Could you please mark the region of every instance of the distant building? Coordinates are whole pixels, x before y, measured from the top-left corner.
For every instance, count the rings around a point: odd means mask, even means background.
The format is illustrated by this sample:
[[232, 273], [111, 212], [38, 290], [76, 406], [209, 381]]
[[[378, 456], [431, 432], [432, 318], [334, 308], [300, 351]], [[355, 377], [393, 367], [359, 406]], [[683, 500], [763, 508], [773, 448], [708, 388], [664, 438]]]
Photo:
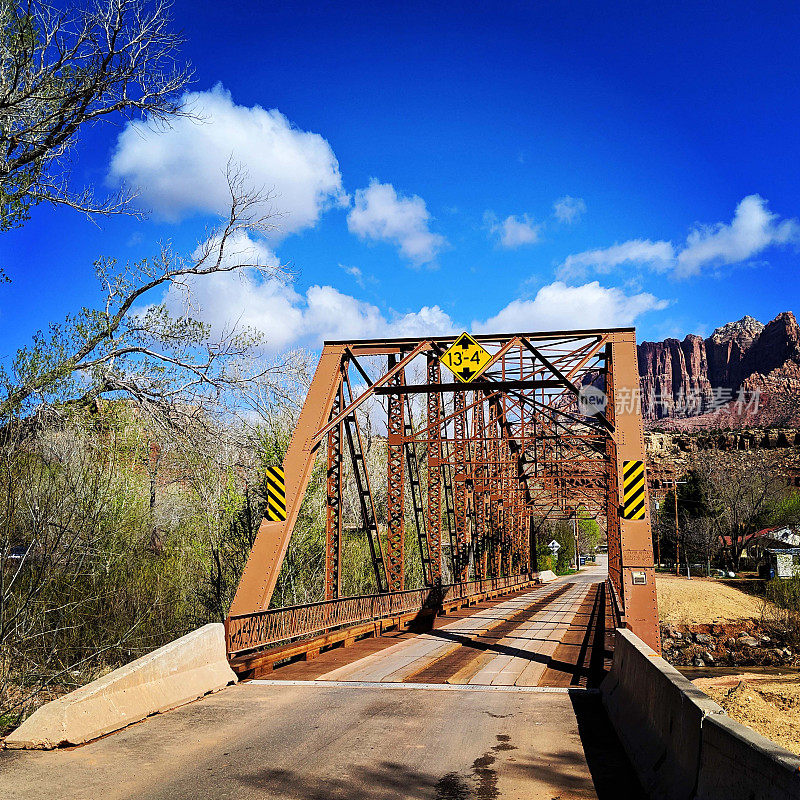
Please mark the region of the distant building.
[[769, 579], [775, 578], [786, 579], [793, 577], [800, 577], [800, 547], [785, 547], [781, 548], [766, 548], [763, 555], [763, 559], [759, 571], [762, 577]]
[[759, 562], [767, 549], [773, 549], [800, 548], [800, 532], [789, 526], [770, 528], [759, 531], [752, 536], [748, 543], [746, 551], [749, 558], [755, 562]]

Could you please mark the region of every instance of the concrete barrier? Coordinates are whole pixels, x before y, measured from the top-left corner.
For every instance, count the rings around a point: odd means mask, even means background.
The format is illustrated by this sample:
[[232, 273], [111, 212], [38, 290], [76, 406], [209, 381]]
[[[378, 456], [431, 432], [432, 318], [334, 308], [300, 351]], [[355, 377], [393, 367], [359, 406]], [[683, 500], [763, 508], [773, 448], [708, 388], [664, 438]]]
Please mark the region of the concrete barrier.
[[150, 715], [176, 707], [223, 688], [237, 680], [227, 661], [223, 624], [216, 623], [207, 625], [156, 650], [63, 697], [42, 706], [5, 739], [5, 746], [14, 749], [49, 749], [63, 745], [81, 744], [141, 720]]
[[702, 752], [696, 796], [697, 800], [785, 800], [791, 798], [800, 798], [800, 758], [727, 716], [718, 716], [705, 719], [702, 729]]
[[700, 760], [702, 723], [707, 716], [724, 714], [724, 710], [688, 680], [630, 631], [617, 629], [613, 665], [601, 688], [604, 703], [611, 721], [649, 797], [653, 800], [691, 800], [695, 790]]
[[537, 580], [541, 583], [545, 584], [554, 581], [557, 577], [552, 570], [547, 570], [537, 573]]
[[800, 758], [727, 716], [724, 710], [628, 630], [617, 629], [612, 670], [601, 685], [603, 700], [612, 723], [648, 796], [653, 800], [780, 800], [800, 799]]

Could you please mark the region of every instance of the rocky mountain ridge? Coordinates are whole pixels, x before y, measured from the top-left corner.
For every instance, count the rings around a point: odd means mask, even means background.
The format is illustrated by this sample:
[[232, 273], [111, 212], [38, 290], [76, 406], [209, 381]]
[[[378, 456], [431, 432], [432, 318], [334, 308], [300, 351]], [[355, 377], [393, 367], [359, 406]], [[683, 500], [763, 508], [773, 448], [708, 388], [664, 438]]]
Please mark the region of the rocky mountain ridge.
[[707, 339], [690, 333], [681, 341], [671, 337], [661, 342], [643, 342], [637, 346], [643, 415], [649, 427], [679, 430], [782, 426], [800, 425], [800, 328], [793, 313], [783, 312], [765, 326], [750, 316], [717, 328]]
[[710, 338], [719, 344], [733, 340], [738, 344], [740, 348], [745, 349], [761, 334], [765, 326], [757, 320], [749, 315], [745, 315], [741, 320], [734, 322], [730, 322], [716, 329], [712, 334]]

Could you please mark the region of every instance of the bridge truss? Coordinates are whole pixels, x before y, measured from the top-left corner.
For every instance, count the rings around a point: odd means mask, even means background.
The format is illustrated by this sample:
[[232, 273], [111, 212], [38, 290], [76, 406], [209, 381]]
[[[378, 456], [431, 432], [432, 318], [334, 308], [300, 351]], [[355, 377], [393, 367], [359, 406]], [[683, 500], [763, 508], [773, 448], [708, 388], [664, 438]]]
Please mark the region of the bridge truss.
[[[610, 577], [630, 628], [659, 651], [648, 489], [638, 498], [640, 518], [625, 519], [621, 490], [625, 465], [645, 459], [634, 332], [633, 328], [475, 336], [491, 357], [479, 376], [464, 384], [442, 364], [442, 356], [458, 337], [442, 337], [326, 342], [284, 461], [286, 520], [262, 522], [232, 606], [228, 626], [240, 652], [268, 639], [267, 628], [283, 624], [302, 635], [305, 623], [320, 630], [351, 619], [343, 610], [369, 598], [342, 598], [343, 484], [348, 475], [355, 484], [362, 529], [367, 536], [377, 594], [369, 602], [388, 606], [420, 603], [463, 592], [468, 584], [514, 585], [537, 574], [536, 537], [545, 520], [595, 517], [607, 528]], [[292, 609], [268, 609], [316, 456], [323, 448], [327, 463], [325, 602]], [[377, 400], [386, 411], [386, 476], [370, 475], [365, 458], [364, 437], [356, 412]], [[409, 529], [419, 542], [425, 590], [406, 590], [406, 536]], [[374, 487], [378, 478], [385, 480], [386, 518], [378, 519]]]

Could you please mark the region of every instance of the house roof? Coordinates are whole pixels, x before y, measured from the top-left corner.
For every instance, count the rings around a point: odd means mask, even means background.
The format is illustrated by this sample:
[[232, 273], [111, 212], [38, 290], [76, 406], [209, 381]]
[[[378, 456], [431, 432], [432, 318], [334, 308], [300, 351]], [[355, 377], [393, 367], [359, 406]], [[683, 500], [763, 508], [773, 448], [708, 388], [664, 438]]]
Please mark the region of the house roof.
[[[749, 543], [755, 539], [761, 538], [773, 531], [778, 529], [774, 528], [767, 528], [756, 532], [744, 538], [745, 543]], [[731, 546], [733, 543], [732, 537], [727, 535], [721, 535], [720, 538], [725, 546]]]
[[[762, 529], [746, 537], [744, 541], [748, 544], [757, 539], [763, 539], [767, 541], [785, 545], [794, 546], [800, 545], [800, 531], [790, 526], [781, 526]], [[730, 546], [732, 543], [732, 537], [723, 534], [720, 538], [725, 546]]]

